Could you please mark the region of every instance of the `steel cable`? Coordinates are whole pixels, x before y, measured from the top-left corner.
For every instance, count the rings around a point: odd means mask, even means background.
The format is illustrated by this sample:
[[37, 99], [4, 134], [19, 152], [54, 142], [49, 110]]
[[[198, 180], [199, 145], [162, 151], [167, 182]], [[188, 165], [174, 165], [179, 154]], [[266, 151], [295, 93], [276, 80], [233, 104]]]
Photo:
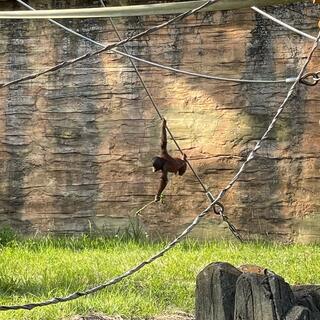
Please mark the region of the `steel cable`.
[[[296, 77], [291, 77], [283, 79], [275, 80], [251, 79], [240, 79], [217, 76], [208, 75], [185, 70], [178, 69], [158, 63], [146, 60], [116, 49], [107, 49], [116, 53], [146, 64], [154, 66], [154, 67], [189, 76], [197, 77], [211, 80], [232, 82], [239, 83], [290, 83], [295, 81]], [[65, 67], [70, 64], [65, 64], [63, 65], [59, 64], [50, 68], [30, 75], [4, 83], [0, 84], [0, 89], [15, 84], [29, 80], [35, 79], [40, 76], [60, 69]], [[103, 48], [107, 46], [81, 34], [59, 23], [52, 19], [49, 19], [50, 22], [79, 37]], [[36, 11], [35, 9], [21, 0], [15, 0], [22, 5], [31, 10]], [[80, 60], [74, 61], [76, 62]]]
[[118, 42], [106, 45], [102, 49], [95, 51], [87, 53], [76, 58], [64, 61], [52, 67], [34, 74], [30, 75], [2, 84], [0, 84], [0, 89], [9, 85], [19, 83], [19, 82], [36, 78], [41, 75], [54, 71], [58, 70], [65, 67], [88, 58], [122, 45], [130, 41], [135, 40], [159, 30], [173, 23], [181, 20], [191, 15], [196, 13], [202, 9], [216, 2], [218, 0], [209, 0], [205, 2], [205, 3], [198, 7], [183, 13], [163, 23], [150, 28], [144, 31], [129, 37]]
[[293, 27], [276, 18], [264, 11], [260, 9], [255, 6], [252, 6], [251, 9], [266, 17], [271, 20], [284, 27], [298, 34], [311, 40], [316, 41], [317, 38]]

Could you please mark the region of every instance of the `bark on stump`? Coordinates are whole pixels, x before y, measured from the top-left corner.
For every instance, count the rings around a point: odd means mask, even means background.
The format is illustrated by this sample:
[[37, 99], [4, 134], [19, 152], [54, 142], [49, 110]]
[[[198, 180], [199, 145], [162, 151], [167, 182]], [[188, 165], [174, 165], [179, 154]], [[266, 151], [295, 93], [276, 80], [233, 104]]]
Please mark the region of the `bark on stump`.
[[291, 287], [283, 278], [265, 269], [257, 267], [258, 273], [242, 272], [228, 263], [219, 262], [208, 265], [204, 270], [200, 272], [197, 278], [196, 291], [196, 320], [320, 320], [320, 286], [295, 286]]
[[197, 278], [196, 289], [196, 319], [201, 320], [211, 320], [215, 319], [224, 320], [229, 320], [233, 319], [234, 309], [234, 300], [235, 296], [236, 282], [241, 273], [238, 269], [227, 263], [217, 262], [219, 263], [213, 263], [209, 265], [201, 272], [199, 274]]

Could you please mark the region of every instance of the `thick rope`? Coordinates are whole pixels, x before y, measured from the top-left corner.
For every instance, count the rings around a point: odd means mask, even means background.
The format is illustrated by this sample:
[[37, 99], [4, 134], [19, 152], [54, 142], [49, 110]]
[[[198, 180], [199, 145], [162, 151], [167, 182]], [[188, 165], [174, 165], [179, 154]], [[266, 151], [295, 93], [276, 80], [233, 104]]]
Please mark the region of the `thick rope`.
[[[291, 83], [295, 81], [296, 77], [291, 77], [283, 79], [274, 80], [252, 79], [240, 79], [208, 75], [185, 70], [178, 69], [158, 63], [154, 62], [141, 58], [132, 55], [127, 52], [123, 52], [116, 49], [111, 49], [111, 51], [121, 55], [146, 64], [162, 69], [167, 70], [172, 72], [189, 76], [202, 78], [210, 80], [221, 81], [233, 82], [238, 83], [253, 83], [257, 84], [280, 83]], [[43, 72], [40, 72], [17, 79], [6, 83], [0, 84], [0, 89], [15, 84], [29, 80], [34, 79], [44, 74], [54, 71], [56, 71], [55, 67], [51, 67], [53, 68], [48, 69]], [[59, 23], [52, 19], [47, 19], [52, 23], [77, 36], [83, 39], [101, 47], [104, 48], [107, 46], [81, 34]], [[35, 9], [27, 4], [21, 0], [15, 0], [25, 7], [31, 10], [36, 11]]]
[[23, 309], [27, 310], [31, 310], [37, 307], [41, 307], [45, 306], [69, 301], [74, 300], [80, 297], [92, 294], [114, 284], [115, 284], [137, 272], [145, 266], [153, 262], [162, 256], [168, 251], [172, 248], [178, 243], [198, 224], [200, 220], [207, 212], [211, 211], [212, 204], [211, 204], [194, 219], [194, 222], [179, 235], [175, 240], [171, 242], [164, 248], [156, 254], [138, 265], [119, 276], [115, 277], [108, 281], [104, 283], [85, 291], [75, 292], [67, 296], [63, 297], [56, 297], [49, 300], [38, 303], [32, 303], [23, 305], [9, 306], [0, 306], [0, 311], [15, 310]]
[[266, 140], [270, 132], [273, 128], [280, 115], [283, 111], [285, 106], [293, 94], [295, 89], [298, 84], [301, 77], [305, 71], [314, 53], [318, 46], [318, 43], [320, 39], [320, 31], [317, 37], [314, 44], [308, 56], [306, 61], [303, 66], [296, 80], [292, 85], [289, 90], [287, 95], [283, 102], [278, 109], [267, 129], [261, 138], [256, 144], [252, 151], [249, 154], [247, 158], [240, 168], [238, 172], [225, 188], [220, 192], [216, 199], [217, 200], [221, 199], [225, 194], [234, 184], [236, 182], [248, 163], [253, 159], [256, 153], [261, 147], [263, 141]]
[[133, 268], [118, 276], [104, 283], [85, 291], [76, 292], [64, 297], [56, 297], [46, 301], [35, 303], [20, 305], [5, 306], [5, 305], [0, 306], [0, 311], [24, 309], [26, 310], [30, 310], [34, 308], [70, 301], [99, 291], [124, 279], [130, 276], [162, 256], [184, 238], [188, 234], [192, 231], [192, 230], [201, 220], [205, 216], [210, 212], [215, 203], [222, 199], [225, 195], [232, 187], [239, 178], [248, 163], [255, 157], [256, 153], [261, 147], [262, 142], [267, 139], [270, 132], [273, 128], [284, 108], [293, 94], [296, 87], [299, 83], [300, 76], [302, 76], [314, 53], [317, 48], [320, 37], [320, 31], [306, 61], [300, 71], [297, 79], [290, 88], [283, 102], [280, 106], [265, 132], [259, 141], [258, 141], [253, 149], [234, 177], [224, 189], [223, 188], [212, 203], [196, 217], [190, 225], [175, 239], [159, 252], [150, 258], [142, 262]]

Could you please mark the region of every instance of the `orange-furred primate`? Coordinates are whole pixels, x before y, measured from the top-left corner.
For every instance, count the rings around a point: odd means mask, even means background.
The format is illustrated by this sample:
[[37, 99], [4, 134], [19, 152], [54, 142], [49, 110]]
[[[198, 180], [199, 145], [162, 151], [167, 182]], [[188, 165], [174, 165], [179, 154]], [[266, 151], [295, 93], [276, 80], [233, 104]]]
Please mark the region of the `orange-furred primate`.
[[160, 200], [160, 197], [166, 186], [168, 182], [168, 173], [170, 172], [176, 174], [178, 173], [181, 177], [184, 174], [187, 168], [186, 156], [184, 153], [183, 159], [178, 158], [174, 158], [170, 156], [167, 150], [167, 142], [166, 125], [166, 121], [164, 118], [162, 123], [161, 146], [161, 155], [153, 158], [152, 163], [154, 172], [161, 170], [162, 171], [160, 185], [157, 193], [155, 197], [156, 202]]

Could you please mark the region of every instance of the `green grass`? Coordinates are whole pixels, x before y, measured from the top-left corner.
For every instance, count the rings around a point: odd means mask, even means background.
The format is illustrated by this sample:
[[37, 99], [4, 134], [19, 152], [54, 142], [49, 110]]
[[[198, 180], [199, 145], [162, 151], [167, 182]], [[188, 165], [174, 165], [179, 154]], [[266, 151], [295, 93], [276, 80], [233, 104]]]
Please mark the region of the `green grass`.
[[[110, 315], [120, 315], [128, 317], [146, 317], [154, 315], [174, 313], [180, 311], [191, 313], [194, 311], [194, 300], [195, 278], [199, 271], [211, 262], [224, 261], [237, 265], [248, 263], [264, 266], [280, 274], [291, 284], [320, 283], [320, 247], [316, 245], [288, 245], [257, 243], [242, 244], [235, 242], [222, 242], [198, 243], [191, 240], [187, 240], [172, 250], [166, 255], [131, 277], [90, 297], [84, 297], [72, 302], [41, 308], [37, 308], [31, 311], [0, 312], [0, 319], [33, 319], [50, 320], [67, 318], [77, 314], [100, 312]], [[164, 243], [153, 244], [127, 240], [107, 239], [100, 237], [91, 237], [53, 239], [49, 238], [41, 239], [18, 240], [7, 234], [5, 238], [0, 236], [0, 252], [0, 304], [20, 304], [44, 300], [56, 296], [61, 296], [93, 286], [123, 272], [156, 252], [163, 247]]]

